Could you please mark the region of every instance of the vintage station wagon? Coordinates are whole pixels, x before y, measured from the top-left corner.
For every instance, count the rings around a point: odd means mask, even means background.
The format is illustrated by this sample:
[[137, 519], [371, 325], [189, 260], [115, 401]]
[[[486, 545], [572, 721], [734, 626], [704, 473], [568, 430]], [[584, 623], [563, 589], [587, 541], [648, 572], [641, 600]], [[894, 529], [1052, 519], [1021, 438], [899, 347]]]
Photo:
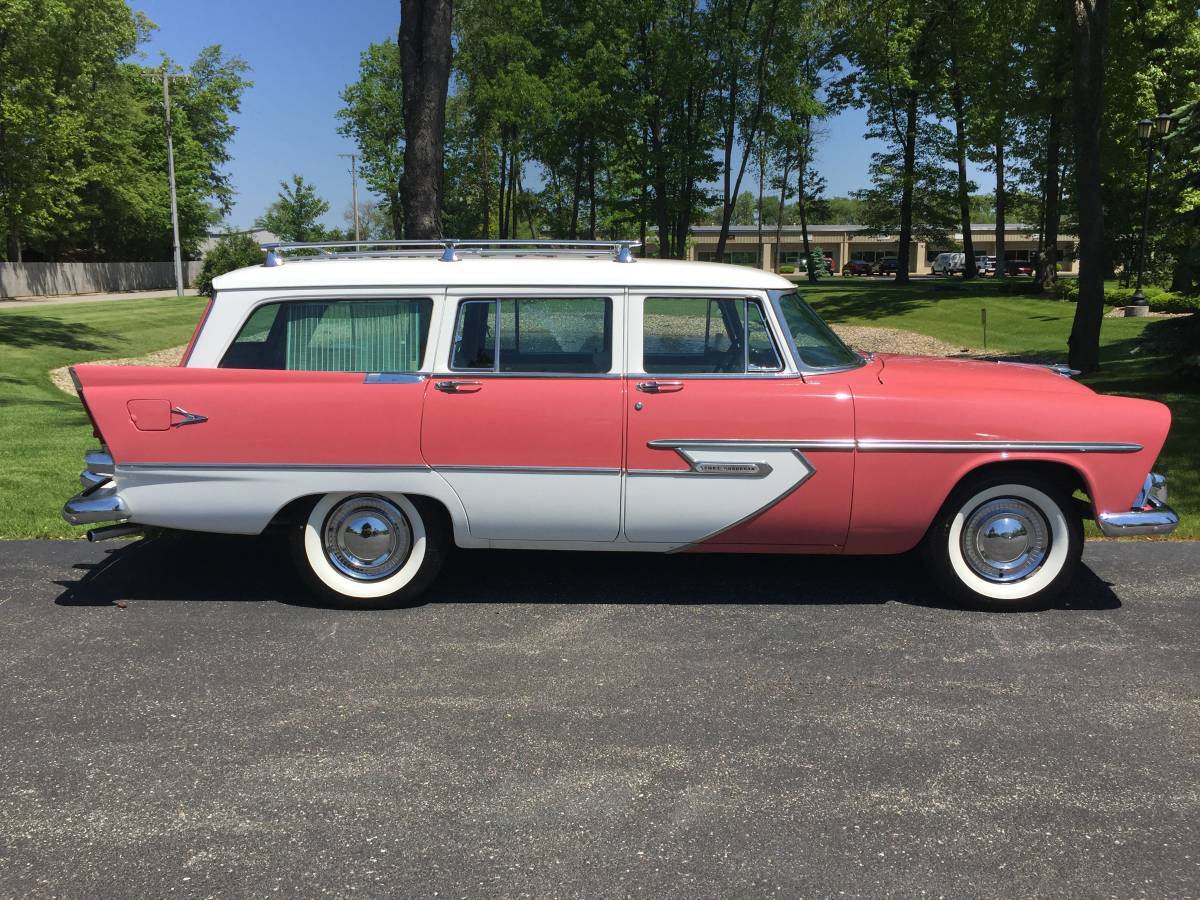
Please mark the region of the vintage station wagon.
[[370, 607], [410, 603], [431, 582], [451, 547], [722, 553], [897, 554], [922, 545], [936, 584], [960, 602], [1003, 611], [1044, 605], [1068, 583], [1081, 555], [1085, 516], [1111, 536], [1166, 533], [1177, 525], [1162, 478], [1150, 471], [1169, 431], [1169, 411], [1159, 403], [1096, 394], [1058, 369], [1033, 365], [859, 354], [846, 347], [786, 279], [740, 266], [635, 259], [627, 242], [434, 242], [268, 246], [267, 264], [222, 275], [180, 368], [76, 366], [72, 374], [102, 447], [87, 454], [82, 492], [67, 503], [63, 515], [72, 524], [114, 522], [90, 537], [132, 533], [145, 526], [244, 534], [287, 528], [298, 563], [315, 589], [347, 605]]

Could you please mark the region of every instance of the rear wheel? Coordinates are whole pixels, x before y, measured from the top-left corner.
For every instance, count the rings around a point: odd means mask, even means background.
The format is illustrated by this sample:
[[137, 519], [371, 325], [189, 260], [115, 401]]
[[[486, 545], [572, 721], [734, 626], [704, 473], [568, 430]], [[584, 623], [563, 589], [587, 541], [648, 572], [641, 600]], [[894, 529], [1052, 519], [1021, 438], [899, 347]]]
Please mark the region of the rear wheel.
[[294, 559], [314, 594], [343, 606], [368, 609], [401, 606], [415, 601], [437, 575], [450, 541], [443, 522], [430, 501], [397, 494], [327, 494], [315, 502], [302, 524], [291, 532], [291, 547]]
[[1069, 584], [1083, 551], [1083, 529], [1069, 494], [1053, 481], [1032, 475], [1009, 477], [998, 475], [973, 479], [960, 486], [948, 499], [925, 539], [924, 552], [932, 574], [946, 594], [966, 606], [997, 611], [1017, 611], [1044, 608]]

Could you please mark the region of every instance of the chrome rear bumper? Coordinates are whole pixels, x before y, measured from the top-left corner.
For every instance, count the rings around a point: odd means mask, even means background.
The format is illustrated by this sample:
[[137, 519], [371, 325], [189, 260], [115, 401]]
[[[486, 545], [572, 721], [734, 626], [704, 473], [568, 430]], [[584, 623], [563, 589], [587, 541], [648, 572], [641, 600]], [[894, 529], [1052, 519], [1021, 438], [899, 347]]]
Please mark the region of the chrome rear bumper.
[[83, 525], [101, 522], [121, 521], [128, 518], [129, 512], [127, 506], [117, 492], [116, 486], [112, 479], [115, 469], [111, 456], [104, 448], [86, 452], [85, 457], [86, 468], [80, 474], [80, 480], [84, 490], [66, 502], [62, 511], [63, 519], [73, 525]]
[[122, 520], [128, 517], [129, 511], [126, 505], [117, 492], [115, 485], [111, 483], [102, 487], [82, 492], [73, 497], [64, 505], [62, 513], [64, 520], [73, 525], [81, 525]]
[[1102, 513], [1096, 517], [1097, 525], [1105, 536], [1120, 537], [1165, 534], [1173, 532], [1179, 524], [1179, 516], [1167, 504], [1167, 490], [1165, 477], [1157, 473], [1150, 473], [1130, 512]]

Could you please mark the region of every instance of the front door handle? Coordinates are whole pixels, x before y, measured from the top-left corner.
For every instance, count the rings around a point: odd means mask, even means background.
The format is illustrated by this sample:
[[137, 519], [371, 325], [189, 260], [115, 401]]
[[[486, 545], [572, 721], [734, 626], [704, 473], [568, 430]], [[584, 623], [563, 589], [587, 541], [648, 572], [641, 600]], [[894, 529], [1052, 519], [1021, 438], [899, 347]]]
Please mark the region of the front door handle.
[[471, 393], [478, 392], [482, 387], [482, 383], [478, 381], [451, 381], [447, 380], [435, 383], [435, 388], [440, 391], [453, 394], [462, 393]]
[[685, 384], [681, 381], [647, 381], [638, 383], [635, 388], [639, 391], [649, 393], [662, 393], [677, 392], [683, 390]]

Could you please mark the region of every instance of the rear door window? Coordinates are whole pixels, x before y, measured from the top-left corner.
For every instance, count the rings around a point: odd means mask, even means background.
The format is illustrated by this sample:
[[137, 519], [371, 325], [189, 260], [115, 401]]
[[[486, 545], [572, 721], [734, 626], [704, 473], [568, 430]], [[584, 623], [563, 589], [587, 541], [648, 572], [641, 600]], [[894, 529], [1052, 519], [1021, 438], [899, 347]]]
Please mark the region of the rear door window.
[[223, 368], [233, 368], [341, 372], [409, 372], [421, 369], [427, 342], [432, 309], [431, 298], [293, 301], [264, 304], [253, 312], [218, 365]]

